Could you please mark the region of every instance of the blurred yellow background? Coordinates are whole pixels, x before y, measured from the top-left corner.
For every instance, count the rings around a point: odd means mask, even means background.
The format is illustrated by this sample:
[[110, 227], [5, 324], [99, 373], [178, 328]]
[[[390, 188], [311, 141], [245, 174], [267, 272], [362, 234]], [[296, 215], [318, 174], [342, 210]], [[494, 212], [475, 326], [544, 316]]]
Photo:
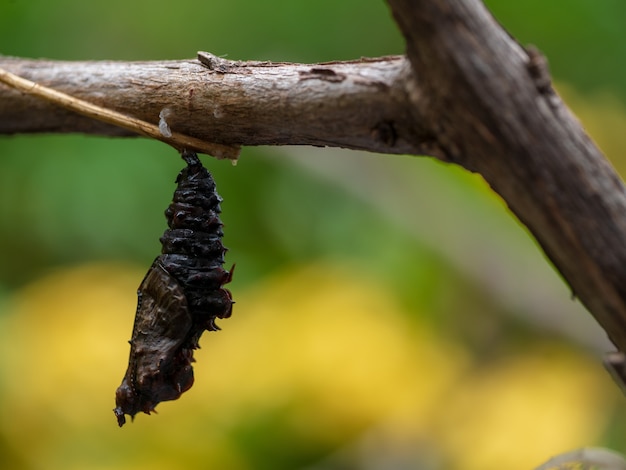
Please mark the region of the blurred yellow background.
[[[231, 289], [236, 302], [232, 318], [220, 321], [222, 331], [205, 334], [195, 355], [195, 385], [177, 401], [160, 403], [154, 416], [140, 415], [120, 430], [113, 415], [114, 393], [126, 369], [138, 285], [160, 248], [158, 240], [166, 226], [164, 216], [182, 160], [163, 144], [137, 139], [107, 139], [84, 136], [2, 136], [0, 146], [0, 469], [373, 469], [530, 470], [556, 454], [575, 448], [603, 445], [625, 453], [626, 402], [601, 366], [601, 354], [611, 346], [588, 313], [577, 303], [531, 239], [479, 177], [426, 158], [376, 155], [330, 149], [290, 148], [245, 149], [237, 166], [204, 158], [222, 195], [227, 265], [238, 263]], [[0, 54], [31, 57], [138, 60], [189, 58], [202, 49], [233, 59], [318, 61], [402, 53], [402, 42], [384, 3], [349, 0], [342, 2], [202, 2], [187, 0], [157, 6], [148, 0], [99, 2], [17, 0], [0, 2]], [[626, 31], [622, 26], [626, 3], [571, 0], [512, 2], [493, 0], [486, 2], [503, 24], [524, 43], [533, 43], [547, 54], [559, 91], [622, 174], [626, 171], [625, 147]]]
[[156, 416], [138, 415], [133, 423], [118, 430], [112, 411], [113, 390], [123, 374], [129, 348], [124, 339], [131, 328], [134, 288], [142, 273], [128, 266], [102, 263], [65, 269], [37, 280], [16, 293], [3, 320], [0, 362], [3, 378], [0, 431], [16, 465], [28, 468], [307, 468], [309, 458], [324, 449], [335, 449], [310, 468], [367, 468], [372, 459], [384, 468], [395, 468], [397, 461], [418, 469], [429, 459], [444, 459], [446, 468], [472, 469], [531, 468], [553, 452], [598, 442], [620, 397], [596, 362], [564, 345], [539, 340], [520, 353], [495, 358], [489, 365], [479, 364], [468, 349], [443, 338], [422, 322], [412, 323], [390, 294], [352, 267], [320, 263], [277, 274], [238, 294], [238, 314], [223, 322], [224, 332], [206, 334], [196, 355], [196, 384], [177, 401], [161, 403]]

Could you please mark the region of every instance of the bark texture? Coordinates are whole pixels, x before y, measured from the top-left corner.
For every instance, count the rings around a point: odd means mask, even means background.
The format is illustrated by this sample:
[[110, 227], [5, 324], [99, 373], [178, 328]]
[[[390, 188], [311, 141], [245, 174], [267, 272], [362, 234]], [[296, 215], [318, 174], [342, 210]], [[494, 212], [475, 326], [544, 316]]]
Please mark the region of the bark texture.
[[[205, 53], [197, 60], [139, 63], [101, 62], [65, 62], [0, 58], [0, 66], [14, 73], [85, 100], [155, 123], [163, 108], [170, 108], [168, 122], [173, 130], [218, 143], [242, 145], [275, 145], [290, 144], [345, 147], [379, 152], [434, 156], [481, 174], [509, 206], [514, 214], [527, 226], [572, 289], [622, 351], [626, 351], [626, 191], [620, 178], [553, 90], [544, 59], [537, 51], [523, 48], [500, 27], [479, 0], [388, 0], [391, 10], [406, 39], [407, 55], [312, 65], [227, 61]], [[111, 135], [128, 135], [127, 131], [94, 122], [0, 85], [0, 133], [47, 132], [80, 132]]]
[[[321, 146], [336, 146], [390, 153], [425, 153], [416, 138], [402, 138], [420, 130], [411, 124], [405, 87], [406, 77], [411, 73], [407, 58], [397, 56], [352, 62], [307, 65], [264, 62], [235, 62], [200, 53], [202, 59], [152, 62], [67, 62], [0, 57], [0, 67], [22, 77], [92, 103], [156, 124], [162, 111], [166, 108], [167, 122], [172, 130], [208, 141], [228, 144], [267, 145], [299, 144]], [[129, 135], [128, 131], [92, 120], [0, 85], [0, 133], [61, 132], [81, 132], [114, 136]]]
[[411, 100], [418, 115], [430, 124], [447, 159], [482, 175], [532, 233], [577, 296], [595, 317], [621, 351], [626, 351], [626, 195], [623, 182], [552, 88], [544, 58], [537, 51], [524, 49], [502, 29], [478, 0], [388, 0], [395, 18], [407, 40], [407, 51], [417, 82], [411, 94]]

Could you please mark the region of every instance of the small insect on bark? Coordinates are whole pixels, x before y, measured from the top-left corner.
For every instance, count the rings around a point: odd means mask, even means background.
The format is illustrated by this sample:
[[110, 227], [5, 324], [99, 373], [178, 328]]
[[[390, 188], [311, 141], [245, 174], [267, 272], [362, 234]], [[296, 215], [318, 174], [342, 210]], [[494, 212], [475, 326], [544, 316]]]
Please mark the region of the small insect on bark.
[[229, 272], [223, 268], [226, 249], [222, 243], [222, 223], [219, 217], [221, 197], [217, 194], [214, 180], [194, 152], [183, 151], [182, 157], [188, 165], [178, 175], [173, 200], [165, 213], [169, 227], [161, 238], [162, 254], [156, 258], [138, 289], [138, 302], [132, 335], [129, 363], [124, 379], [116, 392], [116, 406], [114, 412], [120, 427], [126, 422], [125, 415], [135, 416], [139, 411], [150, 414], [159, 402], [178, 399], [193, 383], [193, 350], [199, 347], [199, 338], [205, 330], [214, 331], [219, 329], [215, 323], [216, 318], [228, 318], [231, 314], [233, 301], [230, 291], [222, 286], [231, 281], [234, 265]]

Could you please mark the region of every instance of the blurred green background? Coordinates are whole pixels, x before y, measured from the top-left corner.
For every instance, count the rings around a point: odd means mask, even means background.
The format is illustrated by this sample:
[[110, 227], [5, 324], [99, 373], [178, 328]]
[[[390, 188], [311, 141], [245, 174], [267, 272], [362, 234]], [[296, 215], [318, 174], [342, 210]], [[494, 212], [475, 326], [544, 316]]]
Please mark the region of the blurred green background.
[[[222, 194], [227, 264], [238, 263], [231, 288], [237, 302], [232, 318], [221, 322], [222, 332], [206, 334], [196, 355], [196, 384], [177, 401], [161, 403], [155, 416], [140, 415], [120, 431], [112, 413], [114, 393], [124, 374], [139, 282], [157, 253], [176, 174], [184, 165], [173, 150], [160, 143], [136, 139], [108, 139], [85, 136], [1, 136], [0, 147], [0, 467], [14, 469], [400, 469], [519, 470], [533, 468], [553, 455], [576, 447], [604, 445], [625, 452], [625, 402], [600, 364], [601, 353], [610, 348], [601, 330], [576, 301], [527, 234], [479, 177], [430, 159], [311, 148], [245, 148], [237, 166], [205, 157]], [[141, 60], [190, 58], [203, 49], [228, 58], [309, 62], [403, 53], [403, 43], [384, 2], [358, 0], [302, 2], [235, 0], [227, 2], [80, 1], [0, 0], [0, 54], [68, 60], [101, 59]], [[524, 44], [533, 43], [547, 54], [558, 89], [623, 175], [626, 116], [626, 3], [617, 0], [491, 1], [486, 2], [501, 23]]]

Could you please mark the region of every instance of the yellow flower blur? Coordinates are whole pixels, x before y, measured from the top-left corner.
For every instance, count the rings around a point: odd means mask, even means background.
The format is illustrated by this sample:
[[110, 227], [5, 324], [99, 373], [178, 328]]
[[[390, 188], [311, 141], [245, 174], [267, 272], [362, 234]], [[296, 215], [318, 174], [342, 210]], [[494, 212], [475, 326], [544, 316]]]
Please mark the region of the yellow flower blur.
[[232, 318], [220, 322], [223, 331], [204, 334], [194, 364], [196, 383], [177, 401], [160, 403], [156, 416], [138, 415], [134, 422], [119, 430], [113, 414], [114, 392], [125, 372], [136, 300], [135, 293], [144, 271], [126, 266], [94, 264], [55, 272], [18, 292], [0, 323], [0, 436], [24, 468], [67, 469], [165, 469], [190, 468], [255, 469], [274, 461], [273, 468], [298, 468], [306, 464], [342, 463], [358, 469], [374, 458], [386, 469], [401, 458], [417, 468], [426, 460], [443, 462], [440, 468], [468, 470], [529, 469], [563, 450], [596, 444], [615, 400], [614, 388], [598, 364], [562, 348], [539, 346], [519, 357], [506, 358], [482, 369], [462, 347], [446, 340], [396, 304], [390, 294], [350, 267], [322, 264], [286, 271], [246, 291], [233, 293], [237, 302]]

